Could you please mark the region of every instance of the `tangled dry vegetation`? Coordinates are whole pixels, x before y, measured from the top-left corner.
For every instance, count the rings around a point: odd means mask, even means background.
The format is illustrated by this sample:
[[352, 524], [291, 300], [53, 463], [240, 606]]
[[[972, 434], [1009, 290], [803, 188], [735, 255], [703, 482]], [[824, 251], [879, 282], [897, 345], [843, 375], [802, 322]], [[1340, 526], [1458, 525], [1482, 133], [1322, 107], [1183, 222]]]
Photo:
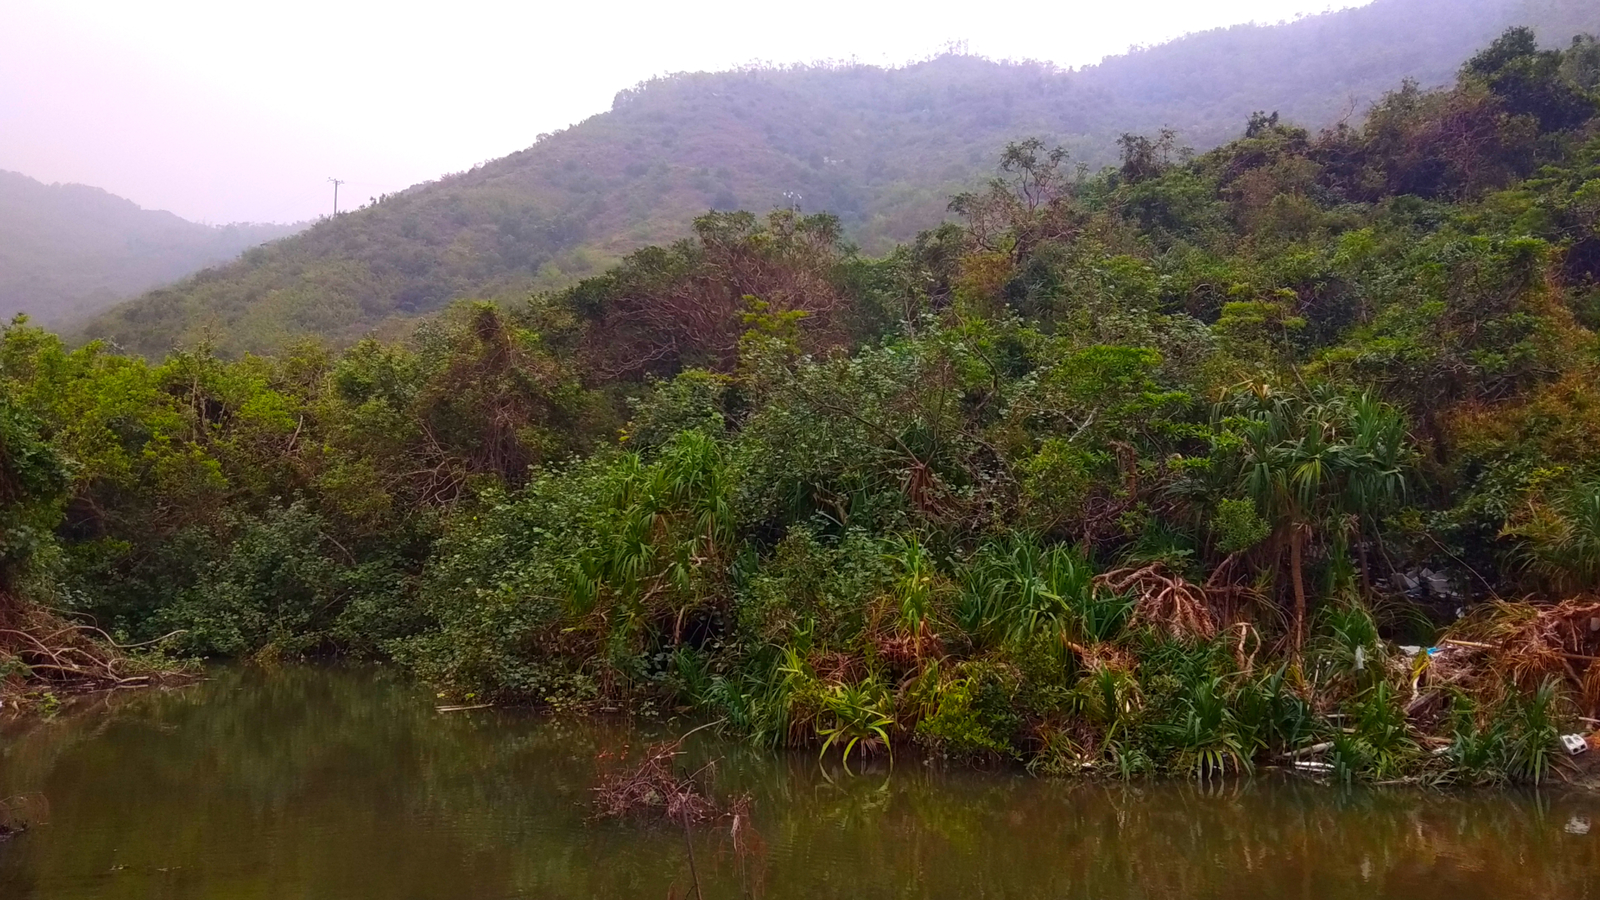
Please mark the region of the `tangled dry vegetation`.
[[727, 822], [727, 843], [737, 873], [748, 889], [761, 874], [766, 845], [751, 821], [751, 797], [744, 793], [720, 804], [711, 797], [702, 780], [715, 764], [715, 760], [690, 773], [681, 772], [677, 764], [685, 740], [696, 731], [722, 723], [718, 721], [692, 730], [678, 739], [649, 745], [639, 761], [628, 760], [626, 748], [619, 754], [601, 753], [600, 762], [612, 770], [603, 773], [594, 791], [595, 818], [630, 819], [636, 821], [660, 821], [683, 829], [690, 882], [689, 893], [703, 898], [692, 836], [693, 826], [718, 821]]
[[[680, 825], [696, 824], [716, 818], [722, 811], [706, 794], [699, 780], [709, 766], [690, 774], [680, 773], [675, 762], [682, 753], [682, 740], [655, 744], [646, 749], [642, 760], [631, 764], [617, 757], [624, 767], [604, 774], [594, 792], [595, 815], [600, 818], [661, 818]], [[602, 761], [609, 761], [610, 757], [602, 755]]]
[[1549, 682], [1565, 685], [1582, 712], [1592, 723], [1600, 713], [1600, 598], [1586, 594], [1547, 605], [1495, 601], [1479, 608], [1447, 633], [1423, 674], [1427, 685], [1435, 690], [1449, 686], [1494, 699], [1512, 688], [1528, 693]]
[[171, 636], [133, 646], [120, 646], [102, 630], [91, 625], [71, 622], [48, 610], [28, 604], [16, 604], [0, 621], [0, 695], [9, 707], [21, 705], [29, 695], [45, 692], [56, 695], [145, 686], [156, 680], [182, 674], [176, 666], [128, 652], [160, 643]]

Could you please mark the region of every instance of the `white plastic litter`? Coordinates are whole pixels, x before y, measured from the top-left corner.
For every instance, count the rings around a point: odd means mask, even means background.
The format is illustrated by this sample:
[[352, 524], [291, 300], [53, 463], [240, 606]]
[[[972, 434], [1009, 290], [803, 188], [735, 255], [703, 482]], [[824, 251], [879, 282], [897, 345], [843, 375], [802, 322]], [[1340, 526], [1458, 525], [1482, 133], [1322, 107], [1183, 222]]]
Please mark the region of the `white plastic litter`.
[[1561, 735], [1561, 741], [1570, 755], [1576, 756], [1587, 751], [1588, 745], [1584, 736], [1575, 734]]
[[1591, 825], [1590, 820], [1586, 817], [1573, 815], [1569, 820], [1564, 829], [1566, 833], [1578, 835], [1587, 835], [1590, 831]]

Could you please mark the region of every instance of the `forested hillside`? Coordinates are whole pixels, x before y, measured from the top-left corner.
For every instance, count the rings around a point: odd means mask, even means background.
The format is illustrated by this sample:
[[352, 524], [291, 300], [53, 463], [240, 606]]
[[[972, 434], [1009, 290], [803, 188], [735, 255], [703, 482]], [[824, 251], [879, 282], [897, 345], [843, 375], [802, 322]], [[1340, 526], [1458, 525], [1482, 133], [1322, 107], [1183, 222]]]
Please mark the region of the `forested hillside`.
[[682, 710], [741, 735], [845, 758], [918, 749], [955, 759], [1016, 760], [1044, 773], [1224, 777], [1298, 756], [1341, 778], [1430, 783], [1542, 782], [1558, 776], [1559, 734], [1600, 713], [1600, 44], [1590, 37], [1542, 52], [1530, 31], [1514, 29], [1469, 59], [1446, 90], [1396, 86], [1363, 122], [1316, 133], [1262, 113], [1224, 146], [1184, 159], [1160, 136], [1123, 139], [1116, 164], [1090, 175], [1037, 139], [1006, 146], [993, 179], [949, 203], [955, 218], [879, 256], [862, 255], [829, 214], [718, 212], [699, 218], [689, 239], [636, 252], [600, 276], [511, 304], [459, 303], [403, 339], [227, 358], [202, 345], [152, 361], [14, 323], [0, 331], [0, 688], [19, 694], [125, 678], [128, 663], [89, 621], [124, 646], [151, 641], [178, 654], [264, 658], [333, 653], [390, 659], [456, 696], [575, 709]]
[[24, 312], [43, 323], [59, 326], [78, 321], [156, 286], [169, 283], [208, 266], [229, 261], [245, 249], [292, 234], [299, 226], [237, 224], [215, 228], [190, 222], [168, 212], [147, 210], [97, 188], [73, 184], [46, 185], [18, 173], [0, 171], [0, 318]]
[[501, 160], [393, 195], [225, 266], [160, 290], [96, 320], [83, 332], [150, 355], [205, 337], [227, 352], [278, 347], [300, 335], [319, 335], [344, 344], [372, 330], [395, 335], [416, 317], [463, 297], [507, 299], [594, 273], [639, 246], [678, 239], [705, 210], [798, 208], [837, 214], [849, 239], [876, 253], [942, 220], [949, 195], [971, 185], [1010, 139], [1036, 134], [1094, 169], [1117, 158], [1119, 136], [1175, 127], [1179, 146], [1206, 149], [1234, 135], [1254, 110], [1274, 111], [1316, 129], [1345, 117], [1357, 122], [1382, 94], [1408, 76], [1427, 86], [1447, 83], [1461, 60], [1511, 23], [1533, 24], [1553, 46], [1581, 31], [1600, 31], [1600, 6], [1578, 0], [1377, 0], [1369, 6], [1271, 27], [1240, 27], [1197, 35], [1075, 72], [950, 55], [897, 69], [842, 65], [676, 75], [619, 92], [611, 110]]

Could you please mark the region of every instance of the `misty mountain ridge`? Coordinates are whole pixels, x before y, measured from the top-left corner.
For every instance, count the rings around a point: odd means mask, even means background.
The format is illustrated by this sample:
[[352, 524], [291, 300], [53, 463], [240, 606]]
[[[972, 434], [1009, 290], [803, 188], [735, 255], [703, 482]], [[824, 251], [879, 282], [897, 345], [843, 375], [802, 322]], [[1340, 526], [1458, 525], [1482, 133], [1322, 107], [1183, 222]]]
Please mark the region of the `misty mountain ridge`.
[[894, 69], [847, 63], [663, 76], [619, 93], [610, 109], [499, 160], [391, 195], [117, 308], [93, 320], [82, 332], [149, 355], [205, 338], [225, 352], [268, 349], [305, 335], [346, 343], [368, 333], [392, 334], [460, 297], [511, 300], [537, 290], [563, 287], [640, 247], [679, 239], [705, 210], [791, 206], [834, 213], [865, 252], [879, 253], [944, 219], [949, 196], [986, 177], [1007, 142], [1035, 135], [1092, 168], [1113, 162], [1121, 135], [1174, 128], [1181, 143], [1202, 151], [1239, 135], [1253, 111], [1277, 110], [1285, 120], [1315, 128], [1360, 119], [1370, 105], [1407, 78], [1428, 87], [1449, 83], [1462, 62], [1511, 24], [1531, 24], [1546, 44], [1563, 44], [1578, 32], [1600, 32], [1600, 4], [1570, 0], [1377, 0], [1369, 5], [1271, 26], [1246, 25], [1200, 33], [1073, 71], [1039, 63], [998, 61], [953, 54]]
[[78, 184], [45, 184], [19, 173], [0, 170], [0, 317], [26, 313], [45, 324], [56, 325], [89, 316], [150, 288], [174, 281], [204, 267], [228, 261], [247, 248], [293, 234], [303, 226], [244, 223], [217, 227], [191, 222], [167, 211], [148, 210], [99, 188]]

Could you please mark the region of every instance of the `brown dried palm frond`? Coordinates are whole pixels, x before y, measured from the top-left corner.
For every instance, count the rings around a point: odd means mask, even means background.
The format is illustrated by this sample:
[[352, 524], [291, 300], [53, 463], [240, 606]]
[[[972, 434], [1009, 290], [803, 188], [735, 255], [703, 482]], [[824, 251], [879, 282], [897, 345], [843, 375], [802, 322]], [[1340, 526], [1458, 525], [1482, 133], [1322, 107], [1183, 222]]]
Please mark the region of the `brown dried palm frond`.
[[947, 655], [943, 639], [924, 624], [914, 633], [899, 631], [878, 633], [872, 640], [878, 658], [893, 668], [909, 670], [916, 669], [925, 659], [938, 659]]
[[1137, 670], [1137, 659], [1132, 652], [1108, 642], [1096, 642], [1085, 645], [1067, 641], [1066, 647], [1077, 655], [1084, 670], [1089, 671], [1106, 670], [1131, 674]]
[[1126, 567], [1110, 571], [1095, 577], [1095, 587], [1119, 594], [1132, 594], [1135, 599], [1133, 621], [1166, 632], [1175, 638], [1188, 639], [1210, 639], [1218, 633], [1218, 621], [1209, 604], [1206, 590], [1171, 572], [1162, 564], [1157, 563], [1141, 567]]
[[866, 674], [864, 666], [857, 656], [840, 651], [824, 651], [815, 653], [807, 660], [816, 676], [821, 682], [831, 685], [852, 683], [861, 679]]

